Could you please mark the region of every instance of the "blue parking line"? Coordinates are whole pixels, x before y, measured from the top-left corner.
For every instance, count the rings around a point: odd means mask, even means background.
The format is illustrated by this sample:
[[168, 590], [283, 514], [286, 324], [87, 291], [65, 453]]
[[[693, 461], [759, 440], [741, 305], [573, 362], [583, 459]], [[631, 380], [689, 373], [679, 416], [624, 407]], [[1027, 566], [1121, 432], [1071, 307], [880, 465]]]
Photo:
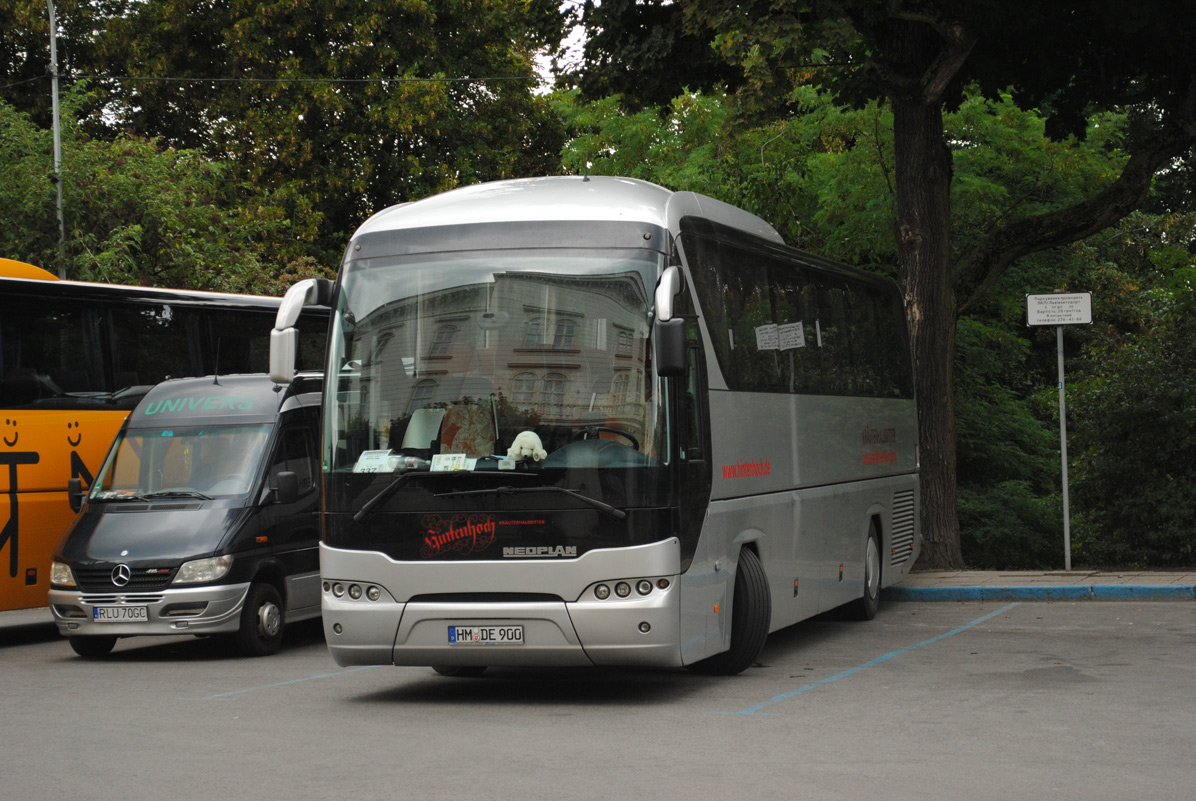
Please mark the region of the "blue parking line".
[[246, 688], [199, 698], [185, 699], [202, 701], [223, 700], [242, 694], [262, 690], [270, 689], [310, 681], [336, 677], [350, 673], [380, 667], [376, 665], [370, 665], [344, 669], [334, 672], [294, 679], [286, 681]]
[[961, 633], [1010, 610], [1021, 603], [1014, 602], [948, 632], [888, 653], [832, 676], [784, 693], [758, 705], [741, 710], [734, 714], [751, 715], [761, 711], [775, 704], [821, 686], [829, 684], [916, 649], [932, 644]]

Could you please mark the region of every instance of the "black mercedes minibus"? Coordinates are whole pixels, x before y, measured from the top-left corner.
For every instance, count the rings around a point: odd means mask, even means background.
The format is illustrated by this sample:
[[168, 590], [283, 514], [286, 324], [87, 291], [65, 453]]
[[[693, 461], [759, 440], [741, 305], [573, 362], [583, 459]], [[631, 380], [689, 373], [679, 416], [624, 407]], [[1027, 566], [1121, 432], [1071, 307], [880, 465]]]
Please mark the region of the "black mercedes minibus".
[[300, 380], [288, 386], [274, 383], [265, 375], [213, 376], [165, 381], [150, 391], [127, 418], [87, 494], [75, 478], [69, 494], [80, 511], [56, 547], [48, 602], [59, 630], [80, 656], [99, 657], [110, 653], [118, 638], [141, 635], [230, 634], [247, 655], [267, 655], [279, 649], [285, 624], [320, 615], [318, 550], [320, 374], [300, 374]]

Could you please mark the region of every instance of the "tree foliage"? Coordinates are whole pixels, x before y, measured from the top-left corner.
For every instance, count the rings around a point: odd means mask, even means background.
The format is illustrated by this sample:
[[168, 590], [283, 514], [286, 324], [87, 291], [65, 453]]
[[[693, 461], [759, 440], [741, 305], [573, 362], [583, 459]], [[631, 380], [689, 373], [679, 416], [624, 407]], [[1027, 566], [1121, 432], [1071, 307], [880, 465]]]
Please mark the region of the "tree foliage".
[[1077, 558], [1089, 564], [1124, 566], [1191, 566], [1196, 561], [1196, 473], [1191, 454], [1196, 445], [1196, 254], [1196, 215], [1190, 213], [1136, 214], [1115, 235], [1087, 244], [1082, 254], [1098, 277], [1103, 308], [1093, 310], [1102, 322], [1101, 337], [1090, 334], [1083, 353], [1084, 374], [1069, 385], [1069, 428], [1076, 457], [1073, 482]]
[[[767, 116], [791, 116], [796, 89], [816, 83], [850, 106], [883, 98], [893, 111], [894, 205], [893, 231], [917, 371], [922, 469], [923, 559], [931, 566], [962, 565], [957, 508], [953, 356], [957, 313], [981, 300], [1020, 258], [1073, 242], [1114, 225], [1144, 203], [1154, 176], [1190, 151], [1196, 140], [1196, 20], [1179, 0], [1148, 0], [1129, 6], [1109, 0], [1042, 3], [1029, 0], [897, 0], [883, 4], [861, 0], [682, 0], [673, 14], [684, 14], [692, 33], [704, 32], [723, 56], [743, 71], [736, 87], [742, 108]], [[1084, 136], [1090, 114], [1103, 108], [1129, 111], [1134, 122], [1123, 146], [1128, 157], [1112, 179], [1086, 187], [1082, 199], [1035, 214], [1026, 209], [996, 221], [962, 253], [951, 248], [953, 158], [943, 114], [958, 107], [969, 85], [993, 100], [1007, 91], [1020, 108], [1040, 108], [1045, 115], [1044, 133], [1055, 140]], [[674, 86], [684, 87], [684, 67], [667, 57], [661, 63], [679, 65]], [[594, 63], [601, 68], [635, 68], [635, 64]], [[670, 0], [646, 0], [648, 5], [671, 6]]]
[[[476, 181], [557, 171], [560, 127], [536, 89], [535, 55], [558, 45], [564, 28], [561, 7], [550, 0], [272, 0], [265, 2], [187, 0], [58, 0], [59, 58], [64, 86], [81, 77], [90, 78], [95, 104], [77, 108], [79, 125], [97, 141], [131, 136], [228, 165], [224, 181], [270, 193], [308, 259], [335, 264], [351, 230], [382, 207]], [[4, 99], [49, 128], [48, 31], [45, 0], [15, 0], [1, 11], [0, 49]]]
[[[63, 96], [64, 206], [67, 215], [66, 274], [70, 279], [237, 292], [282, 292], [276, 274], [330, 274], [309, 262], [293, 247], [284, 210], [270, 195], [228, 180], [230, 164], [210, 161], [197, 151], [162, 148], [154, 142], [123, 135], [112, 141], [94, 140], [76, 125], [74, 110], [91, 102], [82, 90], [68, 90]], [[6, 180], [0, 184], [0, 253], [48, 268], [58, 264], [58, 238], [55, 191], [49, 177], [51, 133], [0, 100], [0, 162], [6, 166]]]
[[543, 100], [535, 95], [534, 52], [560, 40], [561, 14], [549, 0], [349, 0], [200, 3], [190, 0], [154, 0], [130, 5], [129, 14], [110, 20], [97, 46], [106, 60], [129, 74], [154, 80], [112, 82], [109, 107], [119, 127], [240, 165], [240, 177], [285, 198], [294, 232], [316, 243], [315, 251], [337, 258], [348, 233], [368, 215], [386, 206], [476, 181], [555, 171], [559, 139]]
[[[1153, 319], [1152, 310], [1134, 299], [1147, 284], [1162, 290], [1190, 275], [1188, 245], [1195, 231], [1190, 218], [1138, 214], [1097, 238], [1022, 258], [956, 324], [958, 340], [954, 361], [961, 547], [967, 565], [984, 568], [1059, 568], [1063, 564], [1061, 496], [1054, 331], [1025, 327], [1025, 293], [1063, 289], [1093, 291], [1095, 315], [1103, 325], [1068, 330], [1070, 382], [1107, 369], [1101, 351], [1107, 337], [1133, 336]], [[631, 175], [671, 187], [719, 196], [766, 218], [792, 243], [893, 277], [896, 255], [890, 228], [893, 213], [891, 113], [878, 103], [856, 110], [836, 105], [827, 95], [806, 90], [800, 116], [750, 124], [734, 112], [734, 101], [717, 94], [684, 94], [675, 99], [663, 117], [654, 109], [626, 112], [615, 97], [590, 103], [560, 99], [558, 108], [574, 134], [564, 152], [564, 167], [573, 172]], [[1088, 136], [1056, 143], [1043, 135], [1043, 115], [1019, 109], [1006, 94], [992, 101], [970, 92], [943, 122], [953, 149], [952, 240], [962, 253], [1002, 221], [1018, 215], [1039, 214], [1073, 203], [1092, 185], [1113, 180], [1128, 156], [1119, 147], [1131, 122], [1122, 114], [1095, 115]], [[1077, 544], [1108, 539], [1109, 529], [1096, 529], [1086, 510], [1100, 501], [1078, 492], [1072, 496]], [[1087, 475], [1087, 427], [1072, 421], [1073, 475]], [[1077, 558], [1104, 560], [1090, 547], [1076, 552]]]

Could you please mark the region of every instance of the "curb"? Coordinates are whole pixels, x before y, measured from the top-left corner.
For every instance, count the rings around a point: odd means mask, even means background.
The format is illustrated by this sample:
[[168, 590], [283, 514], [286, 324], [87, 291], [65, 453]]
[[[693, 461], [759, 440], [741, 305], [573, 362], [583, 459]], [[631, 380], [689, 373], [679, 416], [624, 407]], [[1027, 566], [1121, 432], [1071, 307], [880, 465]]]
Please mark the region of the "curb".
[[883, 589], [881, 595], [882, 599], [896, 601], [1036, 600], [1196, 600], [1196, 585], [1083, 585], [1077, 586], [915, 587], [896, 586]]

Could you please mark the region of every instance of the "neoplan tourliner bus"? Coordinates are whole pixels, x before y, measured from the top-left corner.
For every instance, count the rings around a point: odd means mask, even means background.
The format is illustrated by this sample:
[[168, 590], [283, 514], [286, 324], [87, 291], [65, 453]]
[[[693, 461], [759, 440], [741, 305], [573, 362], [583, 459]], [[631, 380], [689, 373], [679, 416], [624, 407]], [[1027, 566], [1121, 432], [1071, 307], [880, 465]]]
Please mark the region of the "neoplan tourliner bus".
[[364, 223], [349, 243], [337, 283], [302, 281], [284, 298], [271, 339], [271, 377], [289, 379], [299, 311], [308, 302], [333, 305], [326, 382], [321, 566], [323, 622], [331, 654], [340, 665], [428, 665], [447, 675], [473, 675], [495, 665], [622, 665], [676, 667], [731, 675], [753, 664], [770, 632], [838, 606], [865, 620], [875, 615], [881, 589], [906, 575], [918, 553], [918, 456], [912, 370], [902, 300], [893, 281], [790, 249], [760, 218], [710, 198], [620, 177], [553, 177], [476, 185], [382, 211]]

